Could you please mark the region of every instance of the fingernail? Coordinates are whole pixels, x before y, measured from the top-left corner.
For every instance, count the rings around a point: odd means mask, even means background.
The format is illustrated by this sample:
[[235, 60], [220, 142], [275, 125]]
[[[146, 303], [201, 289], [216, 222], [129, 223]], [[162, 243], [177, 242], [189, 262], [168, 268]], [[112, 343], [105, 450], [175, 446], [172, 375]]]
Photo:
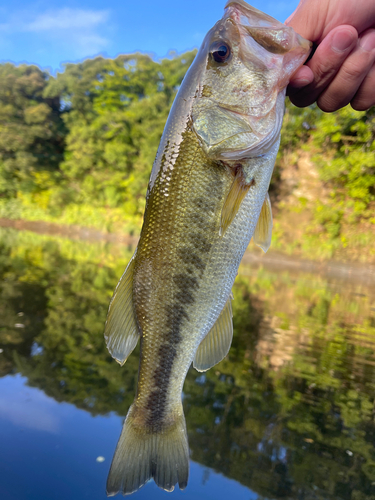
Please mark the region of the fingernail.
[[303, 87], [311, 83], [311, 80], [306, 78], [302, 78], [304, 77], [300, 78], [297, 78], [292, 80], [289, 85], [292, 87], [298, 88]]
[[348, 30], [342, 30], [337, 32], [336, 32], [333, 37], [331, 44], [332, 49], [338, 52], [343, 52], [349, 48], [352, 44], [354, 39], [354, 36], [352, 32]]
[[375, 30], [372, 30], [363, 36], [360, 40], [360, 45], [364, 50], [369, 52], [373, 50], [375, 47]]

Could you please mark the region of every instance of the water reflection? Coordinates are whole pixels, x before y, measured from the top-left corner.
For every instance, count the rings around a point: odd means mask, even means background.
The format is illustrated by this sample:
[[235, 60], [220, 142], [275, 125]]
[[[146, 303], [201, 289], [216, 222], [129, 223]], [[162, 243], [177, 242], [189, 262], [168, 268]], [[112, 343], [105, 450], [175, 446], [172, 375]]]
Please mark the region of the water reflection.
[[[69, 403], [59, 403], [44, 394], [40, 389], [27, 387], [27, 380], [19, 375], [0, 378], [0, 436], [1, 442], [0, 479], [1, 500], [81, 500], [86, 498], [92, 500], [106, 500], [105, 485], [114, 445], [118, 438], [122, 425], [122, 418], [113, 414], [102, 416], [93, 416]], [[189, 489], [181, 494], [187, 500], [195, 500], [200, 497], [213, 499], [235, 495], [236, 500], [246, 500], [255, 499], [256, 495], [249, 489], [199, 464], [192, 462]], [[134, 496], [140, 500], [154, 499], [159, 500], [172, 497], [151, 482]], [[178, 490], [173, 496], [179, 495]]]
[[[213, 469], [247, 487], [245, 498], [335, 498], [362, 500], [375, 496], [374, 400], [375, 376], [375, 285], [329, 280], [312, 274], [279, 272], [242, 266], [234, 288], [234, 342], [228, 358], [203, 375], [190, 370], [184, 388], [184, 403], [192, 460], [206, 471]], [[110, 415], [116, 419], [116, 430], [103, 429], [102, 439], [113, 453], [121, 427], [121, 421], [133, 399], [138, 366], [137, 351], [121, 369], [106, 352], [103, 339], [103, 326], [111, 293], [131, 254], [130, 249], [105, 243], [92, 244], [55, 238], [0, 228], [0, 374], [2, 387], [12, 387], [11, 382], [17, 373], [27, 378], [28, 385], [40, 389], [53, 401], [69, 403], [99, 418]], [[210, 488], [201, 489], [202, 479], [189, 485], [184, 495], [193, 491], [204, 498], [225, 498], [229, 492], [219, 488], [214, 496], [210, 496], [218, 479], [211, 473]], [[70, 451], [87, 446], [94, 430], [81, 425], [84, 435], [78, 436], [72, 416], [70, 436], [74, 435]], [[8, 434], [6, 454], [17, 448], [7, 472], [28, 466], [22, 462], [19, 440], [10, 439]], [[1, 392], [0, 419], [4, 416], [1, 409], [15, 407], [11, 390]], [[77, 463], [69, 481], [83, 497], [84, 488]], [[109, 454], [103, 468], [102, 492], [89, 498], [104, 498], [105, 477], [110, 460]], [[54, 428], [54, 420], [38, 420], [45, 433]], [[44, 454], [44, 461], [52, 453], [57, 464], [61, 457], [57, 448]], [[42, 431], [28, 427], [28, 433]], [[35, 498], [25, 495], [8, 498]], [[42, 405], [34, 411], [44, 413]]]

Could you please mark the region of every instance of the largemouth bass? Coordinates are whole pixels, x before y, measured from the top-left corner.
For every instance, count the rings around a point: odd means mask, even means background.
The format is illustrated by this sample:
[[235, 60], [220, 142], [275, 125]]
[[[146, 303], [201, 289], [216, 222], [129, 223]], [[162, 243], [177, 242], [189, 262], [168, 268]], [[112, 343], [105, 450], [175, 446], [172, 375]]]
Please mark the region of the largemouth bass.
[[240, 0], [227, 2], [223, 17], [208, 33], [176, 96], [164, 131], [150, 178], [143, 226], [138, 247], [118, 284], [109, 307], [105, 336], [109, 352], [120, 364], [124, 363], [140, 339], [141, 349], [137, 393], [127, 415], [111, 466], [107, 484], [108, 495], [133, 493], [153, 477], [159, 487], [172, 492], [177, 482], [181, 490], [188, 484], [189, 450], [181, 397], [185, 377], [191, 364], [199, 371], [205, 371], [223, 359], [229, 351], [233, 334], [231, 300], [231, 290], [240, 261], [251, 238], [266, 251], [271, 241], [272, 219], [268, 190], [278, 148], [284, 107], [285, 89], [291, 76], [307, 58], [311, 44], [284, 25]]

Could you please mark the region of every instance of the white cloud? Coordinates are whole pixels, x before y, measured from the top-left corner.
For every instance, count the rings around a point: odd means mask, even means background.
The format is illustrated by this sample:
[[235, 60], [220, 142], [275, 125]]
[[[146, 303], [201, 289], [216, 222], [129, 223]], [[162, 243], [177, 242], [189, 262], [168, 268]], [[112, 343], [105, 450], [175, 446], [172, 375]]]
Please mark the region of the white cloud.
[[108, 39], [99, 35], [93, 34], [87, 34], [81, 33], [75, 37], [77, 45], [79, 43], [79, 49], [83, 55], [91, 55], [95, 54], [99, 52], [106, 47], [110, 43]]
[[51, 49], [50, 43], [56, 48], [62, 46], [71, 54], [71, 58], [91, 56], [107, 48], [110, 42], [109, 38], [104, 35], [108, 32], [110, 14], [109, 10], [100, 10], [73, 8], [62, 8], [58, 9], [49, 9], [43, 12], [37, 12], [33, 9], [14, 11], [9, 15], [2, 16], [3, 21], [0, 25], [0, 39], [14, 41], [17, 36], [29, 37], [31, 43], [40, 45], [42, 49]]
[[1, 386], [0, 405], [0, 419], [6, 420], [19, 427], [29, 428], [55, 434], [59, 432], [60, 428], [60, 421], [55, 412], [56, 403], [53, 399], [48, 397], [42, 392], [34, 388], [30, 388], [26, 386], [26, 380], [18, 375], [14, 377], [8, 376], [1, 379], [0, 388]]
[[90, 30], [107, 21], [109, 16], [109, 12], [104, 10], [97, 11], [80, 9], [66, 8], [50, 11], [38, 15], [30, 22], [24, 24], [24, 31], [40, 32], [41, 31], [53, 31], [57, 30], [70, 31], [78, 29]]
[[10, 421], [16, 426], [29, 428], [55, 434], [59, 432], [59, 420], [53, 415], [48, 413], [45, 408], [40, 408], [31, 404], [24, 404], [23, 402], [13, 401], [11, 408], [9, 405], [9, 401], [3, 400], [0, 396], [0, 418]]

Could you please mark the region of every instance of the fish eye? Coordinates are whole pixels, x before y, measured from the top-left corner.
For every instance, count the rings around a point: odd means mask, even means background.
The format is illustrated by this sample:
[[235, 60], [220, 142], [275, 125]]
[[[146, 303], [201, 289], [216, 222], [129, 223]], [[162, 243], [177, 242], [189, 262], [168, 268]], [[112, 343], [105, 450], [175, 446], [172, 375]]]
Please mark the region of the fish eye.
[[229, 58], [231, 54], [231, 50], [229, 45], [225, 42], [216, 42], [211, 45], [210, 50], [211, 57], [218, 63], [222, 63], [226, 62]]

